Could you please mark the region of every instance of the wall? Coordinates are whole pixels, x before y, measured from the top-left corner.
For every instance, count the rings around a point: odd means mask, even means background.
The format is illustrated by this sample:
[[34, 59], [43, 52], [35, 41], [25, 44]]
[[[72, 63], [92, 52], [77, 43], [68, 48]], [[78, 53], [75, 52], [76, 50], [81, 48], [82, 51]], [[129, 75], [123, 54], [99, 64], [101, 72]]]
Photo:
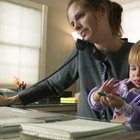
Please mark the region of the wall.
[[139, 17], [140, 13], [140, 0], [115, 0], [116, 2], [120, 2], [120, 3], [123, 7], [122, 21], [123, 37], [124, 38], [128, 38], [128, 41], [136, 43], [134, 42], [137, 42], [139, 39], [140, 41], [140, 32], [139, 23], [140, 21], [138, 17]]
[[138, 0], [111, 0], [121, 4], [125, 4], [137, 1], [140, 1]]
[[[58, 66], [64, 62], [65, 58], [69, 55], [73, 47], [75, 47], [75, 43], [71, 35], [72, 30], [69, 24], [68, 23], [66, 15], [66, 8], [68, 1], [66, 0], [30, 0], [35, 2], [48, 5], [48, 21], [47, 37], [46, 62], [46, 75], [48, 75], [52, 73]], [[77, 88], [77, 84], [74, 84], [73, 86], [68, 89], [68, 90], [72, 90], [73, 93], [77, 92], [76, 90]]]

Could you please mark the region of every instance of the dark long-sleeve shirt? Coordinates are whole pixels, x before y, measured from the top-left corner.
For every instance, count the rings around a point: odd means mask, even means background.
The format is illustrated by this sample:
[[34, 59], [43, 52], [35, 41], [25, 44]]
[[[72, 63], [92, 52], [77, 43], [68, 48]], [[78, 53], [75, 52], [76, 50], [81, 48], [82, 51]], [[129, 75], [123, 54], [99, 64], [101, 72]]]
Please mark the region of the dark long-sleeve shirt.
[[[77, 57], [76, 57], [69, 63], [63, 68], [51, 77], [47, 78], [35, 86], [23, 91], [19, 94], [21, 100], [24, 105], [37, 101], [41, 99], [53, 96], [58, 96], [62, 94], [64, 90], [68, 88], [70, 86], [79, 78], [80, 84], [80, 92], [78, 110], [77, 115], [82, 117], [86, 117], [99, 119], [104, 120], [104, 119], [109, 120], [111, 119], [113, 114], [111, 108], [106, 109], [106, 111], [100, 113], [96, 111], [93, 112], [89, 106], [87, 99], [89, 91], [95, 86], [97, 86], [101, 85], [104, 80], [109, 79], [113, 77], [120, 80], [124, 79], [128, 77], [128, 72], [129, 68], [128, 63], [128, 57], [129, 51], [133, 43], [130, 43], [126, 41], [125, 42], [121, 48], [121, 49], [116, 52], [109, 52], [106, 56], [106, 61], [102, 61], [99, 52], [95, 47], [94, 45], [90, 45], [83, 50], [84, 51], [79, 51], [79, 53]], [[74, 49], [68, 58], [67, 58], [65, 63], [74, 56], [76, 52], [76, 48], [74, 48]]]

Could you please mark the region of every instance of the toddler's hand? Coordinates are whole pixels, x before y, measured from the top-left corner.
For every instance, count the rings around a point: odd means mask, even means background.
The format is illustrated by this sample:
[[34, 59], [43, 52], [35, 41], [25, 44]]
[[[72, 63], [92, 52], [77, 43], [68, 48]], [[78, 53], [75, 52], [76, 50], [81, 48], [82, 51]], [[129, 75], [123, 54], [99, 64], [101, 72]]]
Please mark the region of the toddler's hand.
[[111, 94], [110, 93], [107, 97], [107, 99], [109, 103], [108, 105], [112, 107], [114, 107], [118, 109], [119, 109], [123, 106], [124, 102], [123, 99], [122, 99], [119, 97], [115, 95]]

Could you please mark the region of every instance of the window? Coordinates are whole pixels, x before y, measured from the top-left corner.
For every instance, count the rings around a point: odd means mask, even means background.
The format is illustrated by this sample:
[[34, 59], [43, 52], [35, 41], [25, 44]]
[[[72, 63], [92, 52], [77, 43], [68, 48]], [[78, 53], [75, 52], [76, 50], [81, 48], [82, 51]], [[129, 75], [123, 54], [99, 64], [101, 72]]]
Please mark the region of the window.
[[127, 37], [129, 41], [134, 42], [138, 41], [139, 39], [140, 41], [140, 29], [139, 25], [140, 21], [139, 14], [140, 16], [140, 2], [131, 2], [133, 3], [125, 4], [123, 6], [124, 10], [123, 15], [123, 23], [122, 21], [123, 25], [122, 23], [123, 30], [124, 32], [123, 37]]
[[13, 80], [15, 76], [24, 81], [27, 82], [28, 85], [32, 85], [43, 77], [45, 73], [45, 62], [46, 34], [47, 30], [46, 29], [47, 25], [46, 20], [47, 22], [47, 7], [48, 6], [39, 4], [25, 0], [23, 2], [18, 0], [12, 0], [8, 1], [0, 1], [0, 85], [6, 87], [13, 86], [14, 84]]

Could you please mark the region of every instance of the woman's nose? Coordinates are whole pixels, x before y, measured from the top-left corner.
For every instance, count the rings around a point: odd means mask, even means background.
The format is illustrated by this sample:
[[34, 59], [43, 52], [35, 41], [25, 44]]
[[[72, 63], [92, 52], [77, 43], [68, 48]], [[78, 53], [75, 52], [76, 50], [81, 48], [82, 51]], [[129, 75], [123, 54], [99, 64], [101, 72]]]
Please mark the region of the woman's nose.
[[77, 22], [75, 22], [74, 26], [74, 30], [77, 31], [81, 29], [81, 24]]

